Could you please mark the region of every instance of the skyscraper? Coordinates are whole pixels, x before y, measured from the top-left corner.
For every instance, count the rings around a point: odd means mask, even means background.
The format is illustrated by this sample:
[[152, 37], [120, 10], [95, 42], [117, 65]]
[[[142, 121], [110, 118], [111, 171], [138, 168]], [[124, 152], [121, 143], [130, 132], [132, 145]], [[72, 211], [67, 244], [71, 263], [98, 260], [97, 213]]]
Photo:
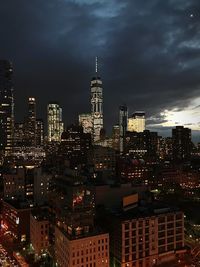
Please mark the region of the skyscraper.
[[42, 119], [37, 119], [36, 122], [36, 146], [42, 146], [44, 141], [44, 123]]
[[138, 111], [134, 113], [131, 118], [128, 119], [128, 131], [133, 132], [133, 131], [138, 132], [143, 132], [145, 129], [145, 112], [141, 111]]
[[127, 106], [124, 105], [119, 107], [119, 123], [120, 139], [120, 153], [123, 153], [124, 150], [125, 138], [126, 133], [127, 129], [128, 112]]
[[96, 57], [96, 62], [95, 77], [92, 78], [91, 83], [91, 113], [93, 120], [93, 140], [94, 142], [100, 140], [100, 132], [103, 127], [103, 94], [102, 83], [101, 79], [98, 75], [98, 68], [97, 59]]
[[29, 97], [28, 100], [28, 115], [25, 121], [25, 127], [24, 131], [25, 131], [26, 144], [29, 146], [36, 146], [36, 101], [34, 97]]
[[0, 60], [0, 151], [4, 151], [5, 155], [10, 155], [12, 151], [13, 144], [14, 126], [14, 99], [13, 92], [12, 73], [13, 71], [12, 66], [10, 62], [5, 60]]
[[58, 103], [54, 102], [50, 103], [49, 102], [47, 109], [47, 113], [48, 119], [47, 117], [48, 125], [48, 139], [50, 142], [53, 141], [61, 141], [61, 135], [64, 129], [64, 125], [62, 121], [62, 109], [59, 105]]
[[113, 126], [112, 135], [112, 148], [118, 151], [119, 151], [120, 132], [119, 125], [115, 125]]
[[26, 141], [23, 139], [25, 139], [24, 132], [24, 123], [15, 122], [14, 125], [14, 147], [20, 147], [24, 145], [26, 145]]

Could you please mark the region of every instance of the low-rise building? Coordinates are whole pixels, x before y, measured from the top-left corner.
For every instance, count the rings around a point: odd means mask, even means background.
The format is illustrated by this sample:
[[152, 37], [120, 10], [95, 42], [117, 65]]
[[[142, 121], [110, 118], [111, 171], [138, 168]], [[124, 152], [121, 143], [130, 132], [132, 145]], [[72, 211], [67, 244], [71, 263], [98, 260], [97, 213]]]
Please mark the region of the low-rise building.
[[49, 221], [48, 217], [47, 212], [46, 212], [42, 210], [37, 211], [39, 212], [35, 211], [30, 214], [30, 241], [34, 250], [36, 258], [38, 256], [39, 256], [44, 253], [47, 252], [49, 245]]
[[27, 203], [16, 201], [2, 201], [2, 212], [1, 229], [10, 233], [13, 238], [19, 242], [28, 241], [29, 241], [30, 235], [30, 215], [31, 209], [27, 204]]
[[116, 267], [150, 267], [156, 264], [174, 259], [176, 254], [183, 253], [184, 247], [184, 216], [182, 212], [168, 207], [159, 206], [152, 204], [140, 207], [138, 206], [133, 206], [130, 210], [130, 201], [131, 197], [128, 198], [122, 202], [128, 204], [123, 211], [114, 213], [109, 213], [104, 221], [105, 225], [108, 225], [110, 237], [110, 244], [111, 260]]
[[3, 173], [4, 193], [4, 199], [16, 199], [22, 201], [28, 201], [30, 204], [30, 206], [37, 205], [43, 205], [47, 201], [47, 197], [49, 190], [51, 175], [42, 170], [42, 168], [26, 167], [28, 168], [22, 167], [15, 168], [10, 168], [7, 172]]
[[88, 183], [85, 177], [80, 176], [77, 171], [71, 171], [64, 175], [55, 177], [55, 182], [56, 186], [55, 191], [57, 194], [57, 199], [61, 199], [53, 203], [55, 212], [55, 255], [57, 263], [59, 267], [109, 267], [109, 234], [106, 232], [101, 230], [94, 220], [95, 210], [94, 186]]
[[78, 238], [79, 239], [70, 238], [66, 231], [62, 228], [56, 227], [55, 232], [55, 250], [57, 263], [59, 267], [100, 267], [109, 267], [109, 233], [99, 233], [87, 236], [83, 236]]

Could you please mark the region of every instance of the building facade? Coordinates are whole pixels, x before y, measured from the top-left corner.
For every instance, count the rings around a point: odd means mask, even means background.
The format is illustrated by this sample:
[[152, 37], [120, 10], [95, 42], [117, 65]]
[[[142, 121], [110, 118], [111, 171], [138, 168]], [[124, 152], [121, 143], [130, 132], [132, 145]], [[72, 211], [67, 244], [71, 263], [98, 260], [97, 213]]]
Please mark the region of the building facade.
[[112, 135], [112, 148], [116, 150], [117, 151], [119, 151], [120, 137], [120, 130], [119, 125], [115, 125], [113, 126]]
[[48, 251], [49, 245], [49, 223], [48, 216], [43, 212], [39, 210], [39, 212], [35, 211], [32, 211], [30, 215], [30, 241], [33, 247], [35, 254], [36, 257], [41, 256], [41, 254], [45, 253]]
[[138, 111], [134, 113], [131, 118], [128, 119], [128, 131], [133, 132], [133, 131], [138, 132], [143, 132], [145, 129], [145, 112], [141, 111]]
[[14, 134], [14, 97], [13, 92], [12, 73], [13, 71], [12, 66], [10, 62], [5, 60], [0, 60], [0, 149], [4, 154], [8, 156], [11, 155], [12, 151]]
[[42, 205], [46, 203], [50, 185], [51, 176], [42, 171], [42, 168], [30, 168], [17, 167], [19, 168], [10, 169], [7, 173], [3, 174], [4, 194], [4, 199], [11, 199], [19, 201], [27, 201], [29, 206], [38, 205]]
[[14, 127], [14, 147], [20, 147], [25, 145], [24, 127], [24, 123], [15, 122]]
[[25, 133], [26, 145], [35, 147], [36, 145], [36, 101], [34, 97], [29, 97], [28, 102], [28, 115], [26, 120], [25, 121], [25, 127], [24, 131]]
[[89, 237], [83, 237], [79, 239], [69, 239], [64, 230], [56, 227], [55, 232], [55, 251], [56, 255], [57, 263], [59, 267], [90, 267], [88, 266], [95, 267], [109, 267], [109, 234], [101, 234], [93, 235]]
[[48, 140], [49, 142], [54, 141], [61, 141], [61, 137], [62, 133], [64, 130], [64, 125], [62, 121], [62, 109], [59, 105], [58, 103], [49, 103], [47, 108], [47, 112], [48, 130]]
[[120, 150], [120, 153], [123, 153], [125, 144], [125, 137], [127, 129], [128, 113], [128, 111], [127, 106], [124, 105], [119, 107], [119, 126], [120, 138], [120, 142], [119, 146]]
[[109, 147], [97, 146], [93, 146], [88, 152], [88, 162], [89, 164], [94, 166], [94, 170], [97, 171], [109, 171], [113, 173], [115, 172], [116, 164], [116, 151], [113, 149]]
[[114, 218], [109, 218], [112, 223], [112, 228], [110, 231], [110, 243], [111, 241], [110, 249], [113, 266], [120, 267], [149, 267], [175, 259], [176, 255], [184, 252], [184, 217], [182, 212], [174, 211], [164, 208], [158, 208], [148, 215], [143, 215], [139, 212], [128, 212], [128, 214], [120, 216], [118, 215]]
[[127, 154], [130, 154], [134, 156], [151, 159], [155, 159], [159, 155], [158, 148], [159, 148], [158, 133], [156, 132], [152, 132], [148, 130], [144, 130], [143, 132], [127, 132], [126, 134], [125, 143], [125, 147], [124, 149]]
[[10, 231], [10, 233], [13, 237], [16, 240], [20, 243], [24, 241], [29, 241], [30, 235], [30, 214], [31, 208], [26, 206], [20, 205], [21, 204], [17, 201], [3, 201], [2, 204], [2, 215], [1, 228], [6, 231]]
[[185, 128], [182, 126], [177, 126], [176, 128], [172, 129], [172, 142], [173, 158], [176, 160], [186, 160], [190, 159], [191, 153], [192, 144], [191, 141], [191, 129], [187, 128]]
[[93, 266], [100, 267], [102, 266], [109, 267], [109, 235], [96, 226], [94, 222], [95, 204], [94, 187], [86, 182], [85, 178], [78, 175], [78, 171], [71, 171], [64, 176], [56, 177], [56, 191], [59, 197], [61, 196], [65, 209], [63, 209], [61, 205], [56, 207], [56, 216], [57, 218], [55, 232], [55, 248], [56, 260], [59, 267], [86, 267]]
[[100, 138], [100, 132], [103, 127], [103, 94], [102, 83], [101, 78], [98, 76], [97, 63], [96, 61], [96, 70], [95, 77], [92, 78], [91, 83], [91, 113], [93, 121], [93, 140], [94, 142], [99, 140]]
[[84, 163], [86, 163], [87, 158], [86, 160], [87, 151], [90, 149], [91, 145], [91, 134], [89, 133], [84, 133], [83, 131], [83, 127], [75, 125], [71, 125], [66, 128], [66, 131], [63, 132], [61, 138], [61, 142], [59, 146], [58, 153], [58, 160], [59, 158], [61, 165], [64, 161], [68, 161], [70, 166], [73, 168]]
[[44, 123], [42, 119], [37, 119], [36, 122], [36, 146], [43, 146], [44, 142]]
[[79, 125], [83, 127], [83, 131], [84, 133], [88, 133], [92, 134], [93, 132], [93, 120], [92, 115], [88, 113], [83, 113], [85, 114], [80, 114], [79, 117]]

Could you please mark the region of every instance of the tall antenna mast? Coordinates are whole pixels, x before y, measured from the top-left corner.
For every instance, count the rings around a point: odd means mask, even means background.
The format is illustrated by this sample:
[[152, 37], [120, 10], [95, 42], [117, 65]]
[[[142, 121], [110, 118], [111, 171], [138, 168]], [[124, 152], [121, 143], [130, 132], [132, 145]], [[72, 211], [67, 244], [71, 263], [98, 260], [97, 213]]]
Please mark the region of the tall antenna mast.
[[98, 57], [96, 55], [95, 60], [95, 72], [97, 75], [98, 71]]

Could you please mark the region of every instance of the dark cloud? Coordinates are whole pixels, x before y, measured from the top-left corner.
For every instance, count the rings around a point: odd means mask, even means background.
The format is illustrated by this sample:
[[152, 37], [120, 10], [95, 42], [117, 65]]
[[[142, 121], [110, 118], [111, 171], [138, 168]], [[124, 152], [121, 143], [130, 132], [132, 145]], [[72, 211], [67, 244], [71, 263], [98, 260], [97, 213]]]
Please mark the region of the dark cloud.
[[163, 123], [167, 122], [167, 121], [164, 114], [157, 114], [153, 116], [146, 119], [146, 123], [150, 128], [151, 126], [155, 127]]
[[145, 110], [149, 118], [149, 124], [165, 122], [165, 118], [160, 115], [163, 110], [175, 108], [181, 110], [189, 106], [191, 100], [199, 96], [200, 78], [199, 72], [200, 64], [200, 0], [167, 0], [163, 1], [157, 0], [128, 0], [124, 1], [112, 0], [50, 0], [46, 1], [40, 0], [29, 1], [25, 0], [2, 0], [0, 11], [0, 58], [7, 58], [13, 61], [15, 76], [15, 88], [17, 117], [22, 118], [25, 111], [25, 102], [28, 96], [32, 95], [37, 98], [39, 115], [45, 117], [46, 104], [53, 99], [60, 101], [64, 110], [65, 119], [67, 123], [74, 121], [80, 112], [90, 111], [89, 96], [90, 79], [94, 70], [94, 58], [97, 54], [100, 59], [100, 71], [104, 84], [104, 106], [106, 127], [116, 122], [118, 117], [118, 106], [123, 103], [128, 104], [130, 113], [136, 110]]

